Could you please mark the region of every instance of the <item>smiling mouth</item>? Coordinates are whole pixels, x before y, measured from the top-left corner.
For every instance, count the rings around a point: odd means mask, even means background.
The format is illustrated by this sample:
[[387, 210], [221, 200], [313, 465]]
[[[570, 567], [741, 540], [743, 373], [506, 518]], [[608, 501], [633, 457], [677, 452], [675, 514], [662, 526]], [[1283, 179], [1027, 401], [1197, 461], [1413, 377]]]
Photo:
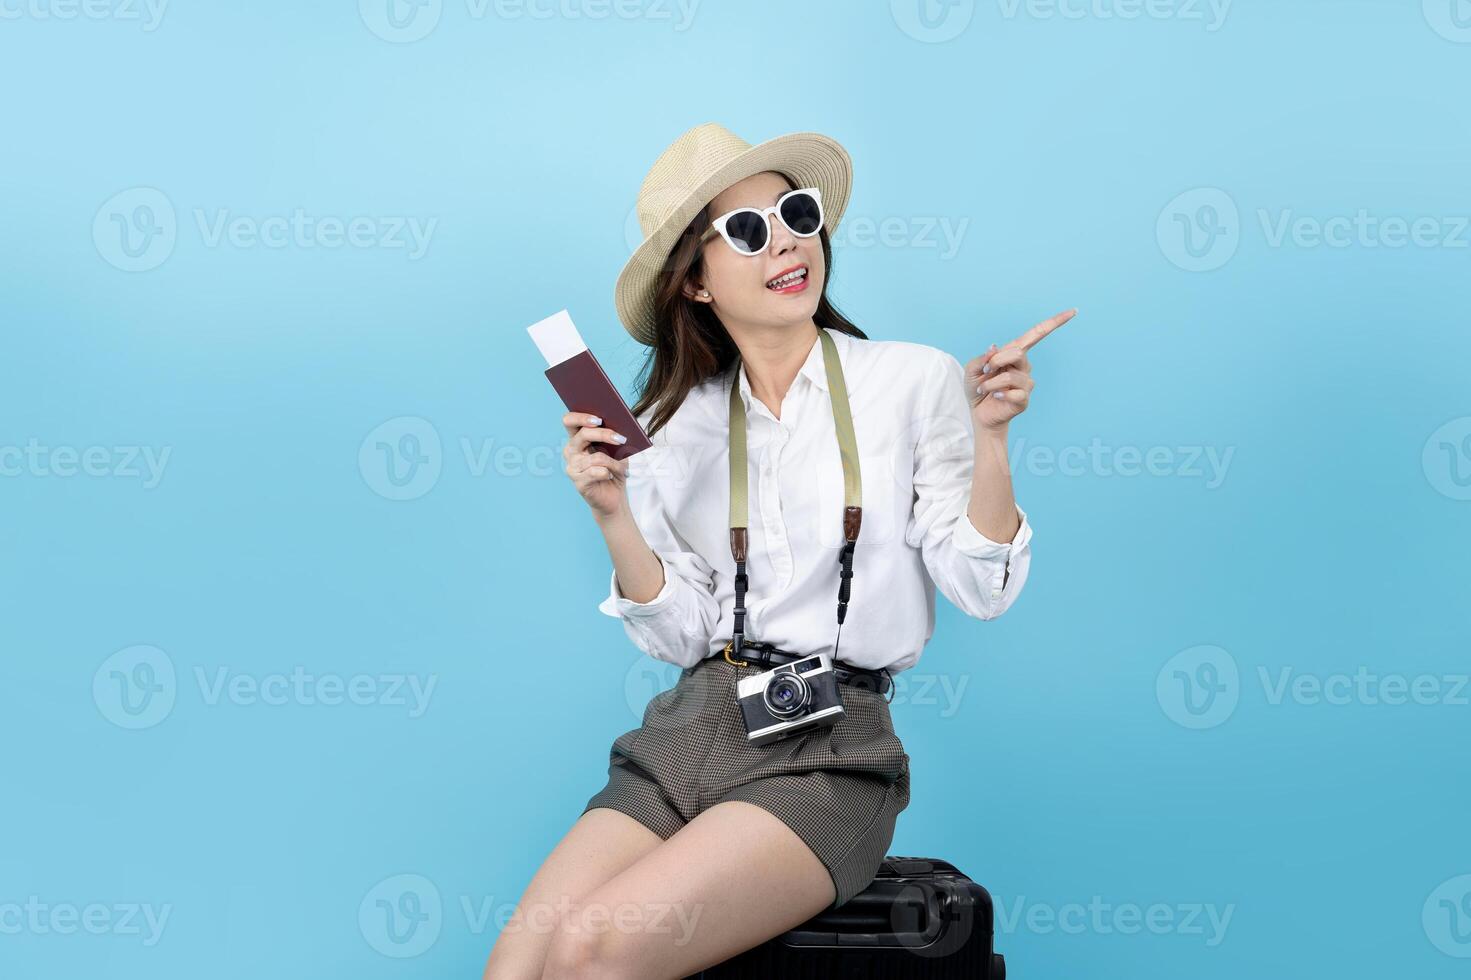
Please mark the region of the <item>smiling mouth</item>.
[[765, 283], [766, 288], [779, 291], [800, 283], [805, 283], [808, 272], [808, 267], [804, 265]]

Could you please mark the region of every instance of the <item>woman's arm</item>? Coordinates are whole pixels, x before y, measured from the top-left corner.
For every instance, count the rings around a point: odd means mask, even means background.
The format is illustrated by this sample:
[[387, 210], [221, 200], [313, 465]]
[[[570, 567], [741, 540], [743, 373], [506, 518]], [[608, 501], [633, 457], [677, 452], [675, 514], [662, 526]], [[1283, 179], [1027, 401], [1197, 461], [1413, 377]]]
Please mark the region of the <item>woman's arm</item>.
[[601, 426], [601, 420], [584, 413], [569, 413], [562, 419], [570, 438], [563, 451], [568, 475], [589, 505], [614, 564], [607, 597], [599, 604], [599, 611], [622, 620], [627, 634], [637, 647], [654, 658], [689, 667], [705, 655], [719, 618], [719, 608], [713, 594], [713, 569], [681, 539], [668, 517], [654, 474], [670, 448], [654, 446], [620, 461], [592, 448], [593, 443], [621, 442], [619, 435]]
[[1014, 495], [1008, 459], [1008, 430], [1004, 424], [1001, 428], [976, 427], [971, 488], [967, 513], [972, 525], [986, 537], [996, 542], [1011, 542], [1022, 526]]
[[996, 618], [1012, 605], [1026, 582], [1030, 560], [1031, 526], [1014, 499], [1007, 449], [1009, 421], [1025, 409], [1033, 385], [1024, 353], [1041, 339], [1073, 316], [1073, 310], [1043, 322], [1001, 349], [994, 347], [965, 365], [946, 353], [937, 363], [936, 374], [925, 384], [915, 451], [914, 512], [908, 533], [908, 543], [921, 548], [923, 560], [937, 588], [965, 614], [982, 619]]
[[628, 636], [637, 647], [652, 657], [682, 666], [690, 666], [706, 655], [719, 619], [719, 607], [714, 595], [714, 569], [689, 545], [672, 523], [655, 475], [669, 462], [670, 446], [654, 446], [626, 459], [626, 493], [610, 511], [594, 514], [613, 564], [608, 594], [597, 607], [605, 614], [621, 618]]
[[[971, 617], [987, 620], [1000, 616], [1018, 598], [1027, 578], [1031, 530], [1024, 513], [1014, 502], [1003, 449], [998, 460], [989, 450], [992, 437], [978, 438], [966, 390], [965, 369], [953, 355], [939, 351], [931, 375], [923, 382], [921, 399], [917, 405], [912, 515], [905, 540], [919, 549], [934, 585], [952, 604]], [[1007, 523], [1006, 507], [1010, 507], [1011, 532], [1004, 534], [997, 527]]]
[[715, 571], [676, 531], [660, 496], [658, 483], [649, 474], [652, 456], [669, 450], [653, 447], [629, 458], [627, 503], [620, 510], [597, 519], [614, 566], [607, 597], [596, 607], [606, 614], [623, 619], [625, 632], [635, 645], [656, 660], [689, 668], [709, 652], [710, 640], [722, 615], [715, 597]]
[[642, 604], [651, 603], [664, 589], [666, 582], [663, 564], [645, 540], [635, 521], [632, 511], [625, 496], [620, 507], [611, 516], [595, 518], [603, 534], [614, 568], [614, 581], [618, 596]]
[[1078, 310], [1071, 309], [1041, 322], [998, 350], [996, 345], [966, 365], [967, 393], [971, 400], [975, 439], [972, 485], [967, 514], [977, 530], [994, 541], [1011, 541], [1021, 527], [1014, 499], [1008, 457], [1009, 422], [1027, 408], [1035, 383], [1030, 374], [1030, 363], [1025, 353], [1053, 331], [1073, 318]]

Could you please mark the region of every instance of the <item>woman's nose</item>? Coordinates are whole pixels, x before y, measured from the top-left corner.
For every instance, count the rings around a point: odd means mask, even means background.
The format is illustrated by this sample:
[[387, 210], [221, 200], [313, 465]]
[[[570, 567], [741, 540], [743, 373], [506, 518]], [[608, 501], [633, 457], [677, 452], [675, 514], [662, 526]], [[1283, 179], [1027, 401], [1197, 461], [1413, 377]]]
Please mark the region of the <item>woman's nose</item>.
[[772, 254], [780, 254], [795, 246], [797, 239], [774, 214], [768, 217], [771, 240], [769, 244], [769, 248]]

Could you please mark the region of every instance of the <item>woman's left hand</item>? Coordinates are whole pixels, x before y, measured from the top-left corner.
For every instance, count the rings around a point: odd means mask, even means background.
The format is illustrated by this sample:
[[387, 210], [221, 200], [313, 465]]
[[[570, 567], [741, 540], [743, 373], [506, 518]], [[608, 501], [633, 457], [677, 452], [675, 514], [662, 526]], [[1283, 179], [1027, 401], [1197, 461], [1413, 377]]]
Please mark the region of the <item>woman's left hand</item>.
[[1027, 408], [1035, 383], [1030, 374], [1031, 365], [1026, 355], [1029, 350], [1050, 333], [1073, 318], [1077, 312], [1075, 308], [1038, 323], [1016, 339], [999, 348], [994, 345], [984, 354], [974, 358], [965, 365], [965, 384], [977, 429], [1002, 430], [1015, 417]]

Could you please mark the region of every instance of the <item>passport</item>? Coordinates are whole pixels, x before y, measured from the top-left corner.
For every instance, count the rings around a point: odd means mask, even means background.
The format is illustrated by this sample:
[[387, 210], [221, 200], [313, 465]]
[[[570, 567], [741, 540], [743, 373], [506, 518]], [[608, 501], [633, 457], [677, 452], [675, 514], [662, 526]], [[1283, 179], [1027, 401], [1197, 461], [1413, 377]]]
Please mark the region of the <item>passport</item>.
[[602, 451], [615, 460], [621, 460], [650, 447], [651, 441], [595, 357], [583, 341], [568, 312], [564, 309], [531, 325], [527, 330], [548, 364], [545, 374], [569, 411], [587, 413], [600, 417], [604, 426], [624, 436], [629, 440], [621, 445], [599, 442], [589, 443], [594, 451]]

